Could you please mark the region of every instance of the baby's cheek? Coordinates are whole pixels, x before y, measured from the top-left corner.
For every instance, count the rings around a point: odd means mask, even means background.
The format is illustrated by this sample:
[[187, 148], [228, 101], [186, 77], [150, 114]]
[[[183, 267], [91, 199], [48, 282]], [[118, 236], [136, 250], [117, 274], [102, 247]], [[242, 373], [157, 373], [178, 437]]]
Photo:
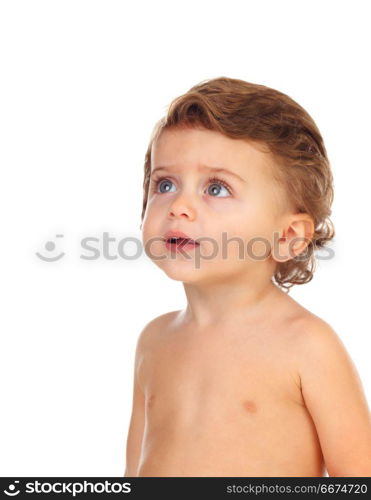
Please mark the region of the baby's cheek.
[[205, 204], [209, 207], [210, 211], [225, 214], [232, 213], [241, 207], [241, 203], [234, 199], [227, 197], [220, 198], [216, 197], [209, 196], [205, 198]]
[[227, 240], [235, 239], [239, 242], [233, 244], [240, 248], [238, 245], [243, 246], [247, 255], [259, 259], [263, 259], [269, 254], [271, 237], [270, 236], [270, 224], [266, 225], [266, 221], [257, 214], [249, 213], [242, 216], [234, 217], [226, 226]]
[[156, 223], [156, 219], [154, 216], [153, 212], [149, 211], [150, 212], [147, 212], [142, 225], [142, 235], [143, 243], [145, 244], [157, 237], [162, 236], [157, 233], [159, 233], [158, 224]]

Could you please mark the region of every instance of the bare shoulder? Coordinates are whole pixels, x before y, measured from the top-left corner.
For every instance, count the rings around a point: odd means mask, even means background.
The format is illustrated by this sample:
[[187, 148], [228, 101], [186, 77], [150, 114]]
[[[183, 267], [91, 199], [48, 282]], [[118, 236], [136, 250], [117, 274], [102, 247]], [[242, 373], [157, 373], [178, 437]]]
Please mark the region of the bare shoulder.
[[279, 296], [276, 309], [280, 312], [278, 321], [281, 326], [281, 330], [285, 335], [287, 345], [291, 359], [295, 360], [296, 365], [299, 373], [306, 366], [313, 369], [317, 363], [326, 363], [332, 360], [341, 359], [349, 365], [351, 361], [344, 344], [341, 339], [340, 336], [330, 324], [322, 318], [311, 312], [291, 297], [283, 293]]
[[335, 330], [328, 322], [316, 315], [306, 310], [303, 313], [295, 317], [292, 324], [294, 335], [295, 333], [297, 346], [303, 351], [307, 352], [308, 349], [321, 350], [329, 349], [335, 345], [342, 346], [343, 344], [338, 333]]
[[304, 307], [291, 297], [285, 294], [280, 297], [281, 301], [278, 303], [279, 314], [282, 320], [282, 325], [288, 333], [293, 346], [303, 351], [312, 347], [330, 345], [334, 343], [342, 344], [338, 335], [330, 324]]
[[181, 311], [170, 311], [172, 312], [165, 313], [154, 318], [147, 323], [145, 325], [140, 333], [138, 338], [137, 345], [138, 351], [143, 349], [157, 340], [163, 331], [164, 332], [175, 321]]
[[298, 370], [301, 375], [305, 373], [311, 373], [322, 366], [347, 366], [351, 369], [354, 364], [339, 334], [328, 322], [316, 315], [304, 309], [304, 311], [293, 319], [291, 327], [291, 334], [293, 353], [297, 361]]
[[135, 352], [135, 371], [139, 384], [143, 390], [145, 384], [142, 373], [144, 364], [147, 357], [159, 343], [159, 340], [163, 332], [167, 331], [170, 325], [174, 320], [176, 318], [179, 311], [173, 311], [161, 315], [154, 318], [145, 324], [137, 338]]

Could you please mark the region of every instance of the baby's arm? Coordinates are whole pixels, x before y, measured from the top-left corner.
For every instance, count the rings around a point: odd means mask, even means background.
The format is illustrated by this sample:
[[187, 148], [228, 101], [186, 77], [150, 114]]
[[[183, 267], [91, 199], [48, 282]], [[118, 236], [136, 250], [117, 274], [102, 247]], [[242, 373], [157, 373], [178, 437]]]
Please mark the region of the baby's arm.
[[306, 320], [300, 337], [299, 368], [303, 398], [316, 427], [327, 469], [329, 476], [371, 477], [371, 423], [370, 412], [359, 375], [354, 364], [341, 340], [332, 328], [324, 321], [317, 317], [314, 319]]
[[143, 434], [145, 415], [145, 400], [143, 392], [139, 384], [138, 379], [137, 372], [140, 360], [141, 352], [141, 335], [140, 335], [137, 342], [135, 354], [134, 371], [133, 396], [132, 405], [132, 413], [128, 433], [126, 447], [126, 467], [124, 477], [132, 477], [136, 476], [138, 466], [140, 457]]
[[146, 352], [151, 349], [151, 344], [156, 340], [156, 333], [161, 331], [166, 325], [168, 320], [174, 317], [178, 311], [174, 311], [156, 317], [147, 323], [142, 330], [138, 338], [135, 352], [133, 392], [132, 411], [127, 440], [126, 449], [126, 467], [124, 477], [134, 477], [136, 476], [141, 454], [142, 445], [145, 422], [145, 396], [138, 379], [138, 371]]

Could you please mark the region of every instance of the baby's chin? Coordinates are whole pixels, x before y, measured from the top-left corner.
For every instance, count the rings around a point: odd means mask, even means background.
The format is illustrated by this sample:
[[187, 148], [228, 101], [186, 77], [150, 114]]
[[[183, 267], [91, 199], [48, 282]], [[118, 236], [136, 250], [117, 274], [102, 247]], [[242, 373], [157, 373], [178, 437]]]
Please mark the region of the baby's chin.
[[193, 259], [186, 260], [184, 259], [181, 261], [169, 260], [160, 262], [159, 266], [168, 277], [173, 280], [178, 281], [190, 283], [197, 283], [201, 281], [208, 273], [205, 272], [202, 267], [203, 267], [202, 262], [197, 262]]
[[163, 260], [159, 266], [168, 277], [173, 280], [189, 284], [206, 285], [217, 284], [223, 282], [230, 273], [231, 271], [227, 265], [225, 269], [219, 264], [208, 262], [196, 262], [193, 260], [185, 262], [167, 261], [166, 264]]

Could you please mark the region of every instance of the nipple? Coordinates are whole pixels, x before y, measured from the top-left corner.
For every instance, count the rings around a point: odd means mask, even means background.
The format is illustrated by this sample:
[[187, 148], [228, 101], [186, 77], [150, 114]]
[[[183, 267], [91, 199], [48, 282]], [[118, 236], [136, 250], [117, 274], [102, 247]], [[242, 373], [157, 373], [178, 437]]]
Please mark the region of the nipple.
[[246, 400], [243, 402], [243, 406], [246, 411], [250, 413], [255, 413], [257, 410], [256, 404], [251, 400]]

